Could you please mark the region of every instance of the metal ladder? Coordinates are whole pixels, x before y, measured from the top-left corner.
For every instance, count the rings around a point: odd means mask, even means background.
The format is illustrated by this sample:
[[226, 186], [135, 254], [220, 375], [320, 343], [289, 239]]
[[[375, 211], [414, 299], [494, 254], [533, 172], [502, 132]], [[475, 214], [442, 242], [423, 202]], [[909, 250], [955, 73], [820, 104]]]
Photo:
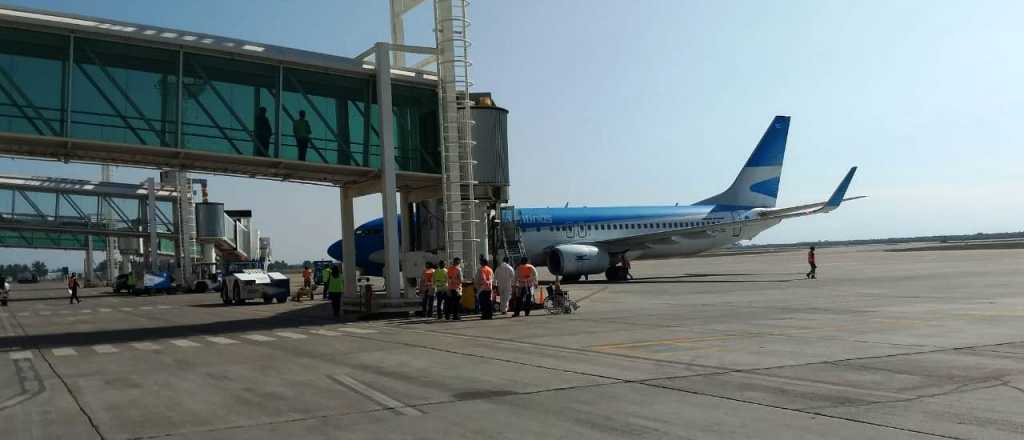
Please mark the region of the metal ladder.
[[[514, 206], [507, 206], [502, 208], [501, 217], [501, 223], [497, 230], [505, 254], [510, 260], [513, 266], [524, 256], [526, 256], [525, 243], [523, 243], [521, 231], [518, 228], [518, 222], [516, 216], [516, 212]], [[506, 220], [506, 212], [511, 213]]]
[[472, 103], [469, 92], [472, 85], [469, 75], [470, 67], [468, 29], [470, 25], [467, 15], [468, 0], [437, 0], [434, 4], [436, 41], [439, 55], [437, 63], [439, 74], [439, 103], [441, 118], [443, 197], [445, 214], [444, 218], [446, 239], [445, 245], [448, 259], [461, 258], [471, 273], [475, 269], [478, 244], [476, 233], [478, 220], [476, 209], [474, 169], [476, 162], [471, 155], [474, 143], [471, 135], [473, 123], [471, 116]]

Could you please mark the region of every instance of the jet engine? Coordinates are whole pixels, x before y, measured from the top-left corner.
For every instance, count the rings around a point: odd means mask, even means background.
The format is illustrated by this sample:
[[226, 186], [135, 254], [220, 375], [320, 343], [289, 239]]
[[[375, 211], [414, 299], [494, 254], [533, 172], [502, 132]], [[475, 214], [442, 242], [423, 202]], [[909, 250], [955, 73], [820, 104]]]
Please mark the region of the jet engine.
[[565, 244], [551, 248], [548, 253], [548, 268], [552, 274], [563, 277], [567, 280], [573, 280], [578, 279], [583, 275], [603, 273], [610, 265], [610, 257], [606, 251], [595, 246], [578, 244]]

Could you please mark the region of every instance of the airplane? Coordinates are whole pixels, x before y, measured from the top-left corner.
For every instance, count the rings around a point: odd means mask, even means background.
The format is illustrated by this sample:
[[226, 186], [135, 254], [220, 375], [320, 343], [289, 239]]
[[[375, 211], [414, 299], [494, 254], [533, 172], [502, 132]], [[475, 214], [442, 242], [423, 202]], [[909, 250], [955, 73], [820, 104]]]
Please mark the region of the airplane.
[[[691, 256], [753, 238], [760, 233], [786, 219], [828, 213], [838, 208], [842, 202], [863, 198], [864, 196], [844, 198], [858, 167], [851, 168], [828, 199], [820, 202], [781, 208], [776, 207], [790, 121], [790, 116], [775, 116], [730, 187], [721, 193], [687, 206], [575, 207], [549, 208], [522, 208], [502, 212], [502, 223], [513, 222], [520, 228], [524, 256], [537, 266], [547, 266], [550, 272], [567, 282], [576, 281], [585, 275], [604, 274], [609, 281], [625, 281], [627, 277], [627, 260]], [[356, 228], [356, 264], [367, 275], [380, 275], [383, 271], [383, 220], [379, 217]], [[341, 261], [341, 242], [337, 241], [327, 249], [331, 257]]]

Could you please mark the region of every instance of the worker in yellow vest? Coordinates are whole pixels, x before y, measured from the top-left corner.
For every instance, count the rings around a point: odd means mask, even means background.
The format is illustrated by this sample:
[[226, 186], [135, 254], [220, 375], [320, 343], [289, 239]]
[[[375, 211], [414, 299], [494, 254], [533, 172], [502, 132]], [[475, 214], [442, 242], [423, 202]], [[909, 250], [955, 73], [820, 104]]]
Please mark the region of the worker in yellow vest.
[[327, 281], [331, 274], [332, 268], [333, 265], [325, 265], [321, 271], [321, 279], [323, 283], [323, 289], [322, 294], [323, 300], [327, 300], [329, 298], [328, 293], [328, 286]]
[[336, 264], [331, 267], [327, 277], [325, 279], [325, 290], [327, 290], [330, 297], [333, 315], [335, 319], [341, 319], [341, 298], [344, 291], [344, 278], [338, 265]]
[[442, 319], [448, 296], [448, 280], [445, 260], [440, 260], [437, 265], [433, 273], [432, 278], [437, 306], [437, 312], [436, 319]]

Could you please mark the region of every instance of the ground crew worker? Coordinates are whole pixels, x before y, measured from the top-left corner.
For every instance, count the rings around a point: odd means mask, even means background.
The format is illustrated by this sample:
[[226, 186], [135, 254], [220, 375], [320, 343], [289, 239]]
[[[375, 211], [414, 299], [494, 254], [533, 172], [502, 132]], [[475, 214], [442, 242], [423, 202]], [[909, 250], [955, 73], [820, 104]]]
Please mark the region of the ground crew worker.
[[312, 281], [313, 275], [312, 271], [308, 265], [304, 266], [302, 275], [303, 279], [303, 287], [307, 289], [312, 289]]
[[328, 300], [328, 286], [327, 281], [331, 274], [332, 270], [332, 265], [325, 265], [322, 270], [321, 275], [321, 279], [323, 283], [323, 300]]
[[520, 261], [517, 271], [516, 283], [519, 290], [513, 317], [519, 316], [520, 311], [525, 311], [525, 316], [529, 316], [533, 301], [533, 289], [538, 285], [536, 268], [530, 264], [527, 257], [523, 257]]
[[325, 279], [325, 288], [329, 293], [333, 315], [335, 319], [341, 319], [341, 298], [344, 291], [344, 278], [338, 265], [336, 264], [330, 268], [330, 271]]
[[495, 275], [495, 285], [497, 289], [499, 301], [499, 310], [503, 315], [507, 313], [510, 299], [514, 293], [513, 286], [515, 283], [515, 271], [511, 265], [509, 257], [504, 257], [501, 264], [497, 269]]
[[491, 300], [491, 296], [494, 282], [494, 271], [489, 267], [487, 259], [483, 256], [480, 256], [479, 268], [476, 276], [475, 283], [477, 291], [477, 296], [479, 307], [481, 311], [481, 319], [492, 319], [493, 315], [493, 304]]
[[293, 134], [296, 139], [296, 143], [298, 148], [298, 161], [305, 161], [311, 138], [311, 128], [309, 122], [305, 119], [306, 115], [305, 110], [299, 110], [299, 118], [293, 122]]
[[448, 278], [445, 260], [440, 260], [437, 265], [432, 276], [433, 283], [437, 306], [437, 310], [436, 319], [442, 319], [444, 310], [447, 306], [448, 290]]
[[128, 291], [129, 295], [134, 295], [135, 285], [136, 284], [135, 275], [134, 271], [129, 271], [127, 275], [127, 279]]
[[419, 293], [422, 297], [422, 312], [423, 316], [428, 318], [432, 316], [434, 297], [433, 278], [434, 270], [432, 262], [426, 262], [424, 271], [422, 273], [419, 281], [418, 290]]
[[72, 273], [70, 278], [68, 282], [68, 287], [70, 294], [69, 304], [73, 304], [82, 302], [78, 296], [78, 290], [80, 286], [76, 273]]
[[810, 267], [810, 271], [806, 275], [806, 279], [816, 279], [816, 270], [815, 247], [811, 246], [808, 253], [807, 260], [808, 258], [808, 263]]
[[460, 320], [461, 301], [463, 277], [460, 258], [456, 257], [447, 271], [448, 287], [448, 296], [445, 311], [445, 319]]

